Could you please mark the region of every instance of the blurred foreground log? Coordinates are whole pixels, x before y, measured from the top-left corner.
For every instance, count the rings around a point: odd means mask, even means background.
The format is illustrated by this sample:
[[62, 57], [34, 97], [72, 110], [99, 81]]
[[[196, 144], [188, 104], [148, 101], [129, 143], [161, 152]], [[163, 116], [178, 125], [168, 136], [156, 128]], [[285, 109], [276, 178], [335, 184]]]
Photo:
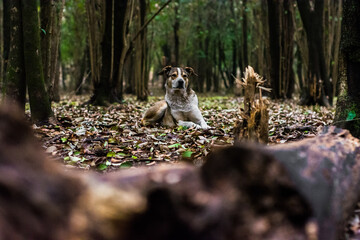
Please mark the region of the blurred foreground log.
[[22, 120], [21, 116], [14, 114], [11, 109], [1, 109], [0, 114], [0, 239], [138, 239], [195, 239], [199, 240], [236, 239], [322, 239], [331, 240], [342, 236], [345, 221], [358, 200], [359, 179], [360, 173], [359, 141], [351, 136], [347, 131], [331, 128], [321, 136], [292, 144], [267, 147], [239, 145], [215, 150], [209, 154], [203, 167], [199, 169], [189, 165], [168, 165], [147, 169], [143, 168], [118, 172], [105, 175], [90, 173], [66, 171], [59, 165], [46, 158], [36, 145], [30, 129]]

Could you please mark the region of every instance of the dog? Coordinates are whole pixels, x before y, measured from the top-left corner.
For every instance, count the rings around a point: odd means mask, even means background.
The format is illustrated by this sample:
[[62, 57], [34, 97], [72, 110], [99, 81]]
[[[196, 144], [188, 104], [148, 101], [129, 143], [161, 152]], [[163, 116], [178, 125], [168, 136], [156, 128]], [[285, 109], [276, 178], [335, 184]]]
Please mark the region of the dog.
[[165, 100], [157, 102], [145, 112], [144, 116], [142, 121], [144, 125], [153, 124], [158, 122], [167, 127], [174, 127], [177, 125], [190, 128], [192, 127], [200, 129], [206, 129], [210, 128], [205, 121], [198, 107], [198, 99], [196, 94], [189, 86], [189, 77], [196, 74], [191, 67], [182, 68], [178, 67], [166, 66], [159, 73], [159, 75], [163, 73], [166, 78], [165, 88], [166, 88]]

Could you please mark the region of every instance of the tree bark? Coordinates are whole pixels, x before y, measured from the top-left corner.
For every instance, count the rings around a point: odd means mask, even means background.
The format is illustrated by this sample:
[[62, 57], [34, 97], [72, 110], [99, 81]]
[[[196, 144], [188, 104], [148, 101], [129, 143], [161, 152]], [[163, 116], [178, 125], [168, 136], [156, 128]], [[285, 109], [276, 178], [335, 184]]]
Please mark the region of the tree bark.
[[2, 66], [2, 73], [1, 77], [3, 78], [3, 82], [5, 80], [5, 76], [6, 72], [8, 59], [10, 47], [10, 11], [9, 7], [11, 2], [10, 0], [3, 0], [3, 29], [2, 27], [3, 35], [3, 44], [2, 61], [3, 59]]
[[50, 92], [51, 86], [50, 80], [51, 74], [51, 62], [50, 57], [52, 49], [51, 48], [51, 40], [53, 33], [53, 28], [52, 30], [54, 18], [54, 11], [53, 9], [55, 2], [54, 0], [40, 0], [40, 13], [41, 33], [40, 31], [41, 37], [41, 56], [44, 74], [44, 80], [46, 87], [47, 91]]
[[22, 23], [23, 29], [23, 37], [24, 57], [26, 80], [28, 88], [29, 97], [32, 121], [41, 122], [48, 121], [51, 116], [53, 115], [47, 91], [45, 87], [41, 58], [40, 37], [40, 33], [39, 20], [36, 1], [21, 0]]
[[311, 7], [309, 1], [298, 0], [297, 2], [302, 21], [306, 32], [308, 47], [308, 54], [309, 58], [308, 66], [308, 70], [305, 89], [302, 98], [302, 104], [309, 105], [313, 104], [328, 105], [332, 104], [333, 97], [332, 94], [332, 86], [329, 79], [326, 66], [323, 43], [323, 22], [324, 0], [321, 0], [314, 2], [314, 7]]
[[89, 52], [90, 58], [91, 74], [91, 78], [93, 86], [98, 86], [100, 81], [101, 63], [101, 39], [103, 35], [103, 29], [104, 24], [102, 19], [104, 15], [103, 11], [104, 5], [103, 1], [97, 0], [87, 0], [86, 3], [86, 9], [88, 21], [88, 34]]
[[269, 34], [269, 41], [271, 60], [271, 67], [270, 71], [272, 92], [275, 98], [291, 98], [294, 87], [294, 76], [292, 68], [293, 61], [294, 33], [294, 22], [293, 15], [294, 11], [292, 2], [286, 1], [280, 1], [268, 0], [268, 12]]
[[66, 0], [41, 0], [40, 3], [41, 12], [40, 16], [41, 22], [41, 46], [42, 60], [44, 75], [44, 79], [47, 91], [49, 95], [51, 101], [59, 101], [59, 93], [54, 92], [55, 88], [56, 81], [60, 81], [56, 78], [58, 69], [57, 65], [59, 48], [60, 38], [61, 23], [63, 8]]
[[280, 50], [281, 26], [280, 21], [281, 19], [280, 12], [283, 9], [279, 6], [284, 2], [273, 0], [268, 0], [268, 13], [269, 35], [271, 63], [271, 71], [270, 73], [272, 90], [274, 98], [276, 99], [280, 98], [280, 81], [281, 83], [280, 74], [280, 64], [281, 58], [280, 54], [281, 54]]
[[[147, 85], [148, 81], [147, 72], [147, 49], [146, 30], [143, 30], [140, 35], [135, 41], [135, 50], [136, 48], [135, 55], [135, 88], [137, 99], [141, 101], [147, 101], [148, 93]], [[145, 23], [145, 20], [147, 8], [145, 0], [139, 0], [139, 6], [138, 13], [137, 26], [138, 32]]]
[[249, 63], [248, 58], [248, 52], [247, 33], [248, 29], [247, 18], [247, 0], [244, 0], [243, 3], [243, 9], [242, 30], [242, 34], [243, 42], [242, 40], [243, 47], [242, 54], [243, 54], [242, 58], [243, 62], [242, 66], [245, 68], [247, 67]]
[[179, 64], [179, 49], [180, 45], [179, 38], [180, 18], [179, 13], [179, 0], [176, 0], [174, 6], [174, 17], [175, 19], [173, 27], [174, 41], [174, 61], [172, 62], [176, 63], [174, 65], [178, 66]]
[[99, 82], [94, 86], [94, 93], [93, 98], [94, 99], [90, 100], [92, 104], [97, 105], [106, 105], [110, 103], [111, 78], [112, 60], [112, 31], [113, 23], [112, 19], [113, 13], [113, 0], [106, 0], [105, 11], [105, 28], [104, 33], [102, 38], [101, 47], [102, 56], [101, 61], [101, 69]]
[[22, 111], [26, 110], [25, 109], [26, 93], [26, 85], [24, 59], [23, 36], [21, 9], [21, 0], [15, 0], [10, 2], [7, 8], [10, 12], [8, 13], [10, 17], [9, 27], [11, 30], [10, 34], [10, 38], [7, 68], [6, 71], [6, 75], [3, 88], [4, 90], [4, 95], [8, 100], [16, 102]]
[[360, 11], [360, 2], [349, 0], [344, 0], [343, 11], [342, 30], [339, 67], [339, 93], [335, 116], [333, 124], [339, 127], [346, 128], [356, 137], [360, 137], [360, 123], [359, 119], [360, 113], [360, 49], [358, 43], [360, 40], [360, 31], [358, 27], [360, 23], [358, 15], [358, 11]]

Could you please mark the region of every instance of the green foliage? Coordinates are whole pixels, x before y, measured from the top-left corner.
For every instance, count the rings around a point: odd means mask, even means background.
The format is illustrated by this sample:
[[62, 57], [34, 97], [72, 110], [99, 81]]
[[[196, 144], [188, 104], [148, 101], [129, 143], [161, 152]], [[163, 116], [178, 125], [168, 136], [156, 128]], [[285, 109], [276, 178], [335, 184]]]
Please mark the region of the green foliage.
[[356, 114], [354, 110], [351, 111], [350, 110], [347, 116], [346, 121], [349, 121], [353, 120], [356, 116]]
[[86, 46], [87, 36], [88, 32], [86, 11], [85, 4], [85, 0], [67, 0], [65, 3], [62, 24], [60, 49], [62, 62], [66, 64], [73, 64], [77, 59], [81, 58], [84, 52]]

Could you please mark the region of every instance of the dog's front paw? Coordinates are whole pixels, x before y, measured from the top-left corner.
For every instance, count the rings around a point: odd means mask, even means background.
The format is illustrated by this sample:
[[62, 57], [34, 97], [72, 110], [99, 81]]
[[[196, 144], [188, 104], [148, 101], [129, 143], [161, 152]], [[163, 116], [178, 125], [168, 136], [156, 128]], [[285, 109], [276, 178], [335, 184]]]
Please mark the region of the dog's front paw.
[[197, 128], [195, 129], [201, 128], [201, 126], [192, 122], [188, 121], [184, 121], [180, 120], [178, 121], [178, 125], [183, 127], [190, 128]]

